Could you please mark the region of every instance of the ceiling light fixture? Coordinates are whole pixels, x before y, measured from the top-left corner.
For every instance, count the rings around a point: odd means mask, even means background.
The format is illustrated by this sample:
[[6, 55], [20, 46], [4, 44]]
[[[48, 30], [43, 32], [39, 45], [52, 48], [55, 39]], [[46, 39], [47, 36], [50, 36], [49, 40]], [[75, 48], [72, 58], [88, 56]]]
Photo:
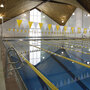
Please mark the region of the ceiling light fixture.
[[4, 8], [4, 4], [1, 4], [0, 7], [3, 8]]
[[0, 19], [4, 18], [2, 17], [4, 16], [0, 16]]
[[62, 20], [62, 23], [64, 23], [64, 20]]
[[45, 18], [45, 16], [42, 17]]
[[74, 15], [75, 15], [75, 13], [71, 14]]
[[86, 15], [89, 17], [90, 17], [90, 14]]

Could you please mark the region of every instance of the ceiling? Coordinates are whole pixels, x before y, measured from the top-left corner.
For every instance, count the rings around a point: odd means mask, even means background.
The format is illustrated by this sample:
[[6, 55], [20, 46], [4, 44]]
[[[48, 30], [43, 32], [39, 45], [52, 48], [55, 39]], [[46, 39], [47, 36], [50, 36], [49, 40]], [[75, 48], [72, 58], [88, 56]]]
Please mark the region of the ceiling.
[[28, 10], [32, 9], [41, 3], [43, 2], [41, 1], [34, 1], [30, 0], [32, 1], [28, 0], [6, 0], [6, 2], [4, 2], [5, 8], [0, 8], [0, 14], [1, 12], [4, 16], [4, 21], [6, 21], [13, 18], [14, 17], [19, 15]]
[[86, 10], [90, 13], [90, 0], [77, 0]]
[[[66, 4], [61, 4], [55, 3], [47, 2], [43, 4], [38, 7], [37, 8], [41, 11], [43, 12], [55, 21], [59, 24], [61, 25], [65, 25], [65, 24], [72, 14], [76, 8], [76, 7]], [[62, 19], [64, 22], [65, 23], [62, 23]]]
[[[0, 8], [0, 12], [3, 16], [4, 14], [4, 21], [10, 20], [11, 19], [19, 15], [28, 10], [31, 10], [35, 8], [39, 9], [41, 11], [57, 22], [59, 24], [64, 25], [70, 17], [74, 11], [76, 7], [81, 7], [79, 8], [85, 9], [81, 6], [83, 5], [81, 5], [77, 2], [77, 0], [7, 0], [3, 0], [3, 2], [5, 6], [4, 8]], [[64, 23], [61, 23], [62, 19], [64, 20]], [[78, 1], [87, 1], [85, 0], [79, 0]]]

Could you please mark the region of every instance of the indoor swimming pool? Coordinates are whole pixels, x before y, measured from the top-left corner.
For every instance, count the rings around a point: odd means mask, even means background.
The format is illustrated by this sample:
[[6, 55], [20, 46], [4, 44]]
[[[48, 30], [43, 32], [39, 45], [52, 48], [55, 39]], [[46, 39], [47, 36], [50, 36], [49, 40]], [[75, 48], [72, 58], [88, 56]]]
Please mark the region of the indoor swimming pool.
[[[90, 41], [85, 39], [80, 40], [78, 39], [74, 40], [68, 39], [69, 40], [49, 39], [33, 39], [28, 38], [24, 39], [8, 40], [4, 40], [4, 44], [8, 51], [8, 52], [11, 62], [18, 62], [18, 59], [20, 62], [15, 64], [15, 68], [16, 67], [22, 66], [21, 67], [18, 71], [24, 83], [28, 90], [90, 90]], [[56, 88], [57, 89], [50, 89], [50, 88], [46, 82], [32, 69], [32, 65], [31, 68], [26, 62], [22, 56], [26, 58], [29, 62], [31, 64], [44, 76], [53, 84]], [[21, 57], [19, 56], [22, 55]]]

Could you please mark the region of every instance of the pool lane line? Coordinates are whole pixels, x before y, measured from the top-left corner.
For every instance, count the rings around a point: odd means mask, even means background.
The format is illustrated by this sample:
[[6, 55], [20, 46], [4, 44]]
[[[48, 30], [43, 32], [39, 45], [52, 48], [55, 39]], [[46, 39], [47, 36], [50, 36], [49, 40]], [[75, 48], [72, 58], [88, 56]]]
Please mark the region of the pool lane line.
[[82, 90], [89, 90], [89, 89], [86, 85], [81, 82], [81, 80], [77, 79], [79, 78], [75, 76], [62, 62], [59, 61], [61, 60], [58, 60], [54, 55], [51, 55], [52, 58], [65, 70], [73, 79], [74, 81], [76, 79], [77, 80], [76, 83], [82, 88], [84, 89]]
[[[71, 54], [75, 57], [82, 61], [83, 62], [85, 62], [85, 60], [71, 53], [69, 54]], [[23, 48], [24, 52], [21, 52], [21, 54], [24, 54], [25, 52], [25, 54], [29, 52], [33, 52], [28, 50], [27, 52], [23, 47], [19, 47], [22, 48]], [[32, 51], [34, 52], [39, 51], [41, 50], [35, 50], [37, 51]], [[19, 45], [18, 42], [17, 44]]]
[[55, 43], [68, 45], [77, 47], [90, 49], [89, 47], [82, 46], [78, 45], [74, 45], [61, 42], [52, 41], [48, 41], [42, 40], [42, 41]]
[[64, 49], [77, 52], [85, 54], [90, 55], [90, 53], [84, 52], [77, 50], [72, 49], [70, 48], [62, 47], [57, 45], [51, 44], [49, 44], [45, 42], [46, 43], [42, 42], [44, 44], [56, 47], [63, 49]]
[[[44, 44], [50, 45], [56, 47], [63, 49], [69, 50], [81, 53], [85, 54], [90, 55], [90, 53], [85, 52], [73, 49], [64, 47], [61, 47], [56, 45], [45, 43]], [[19, 42], [21, 41], [16, 41]], [[42, 43], [43, 43], [43, 42], [42, 41]]]
[[[84, 44], [84, 46], [78, 45], [80, 44], [76, 45], [75, 45], [64, 43], [66, 45], [75, 46], [76, 47], [85, 48], [89, 49], [90, 47], [86, 47]], [[56, 42], [56, 43], [60, 43], [61, 44], [60, 42]], [[69, 42], [68, 41], [68, 43], [69, 43]]]
[[66, 42], [76, 44], [81, 44], [85, 45], [85, 46], [89, 44], [89, 43], [82, 42], [84, 43], [80, 42], [82, 43], [77, 43], [77, 41], [63, 41]]
[[80, 60], [85, 63], [85, 60], [81, 58], [80, 57], [75, 55], [75, 54], [69, 52], [69, 53]]
[[[77, 61], [60, 55], [56, 53], [47, 50], [36, 46], [38, 46], [32, 45], [27, 43], [27, 42], [23, 42], [23, 43], [25, 43], [31, 46], [35, 47], [42, 50], [43, 51], [47, 52], [48, 53], [55, 55], [56, 56], [60, 57], [69, 61], [79, 64], [80, 65], [88, 68], [90, 68], [90, 66], [85, 64]], [[22, 42], [22, 41], [21, 41]]]
[[89, 90], [88, 87], [87, 87], [79, 80], [78, 79], [78, 77], [76, 78], [75, 77], [73, 73], [68, 70], [68, 68], [66, 69], [65, 67], [63, 68], [67, 70], [67, 71], [72, 77], [74, 79], [77, 79], [78, 81], [75, 81], [85, 90]]
[[18, 52], [19, 51], [15, 49], [13, 45], [8, 42], [7, 43], [10, 47], [14, 48], [14, 49], [21, 58], [28, 64], [30, 68], [32, 68], [33, 71], [46, 83], [51, 89], [52, 90], [59, 90], [56, 86], [49, 81], [42, 73], [29, 62], [22, 54]]
[[75, 57], [84, 62], [85, 60], [82, 59], [74, 55]]
[[[26, 54], [28, 52], [24, 49], [26, 48], [20, 47], [20, 43], [15, 44], [17, 45], [18, 44], [20, 48], [22, 48], [24, 52], [20, 52], [21, 53], [23, 54], [24, 53]], [[15, 42], [14, 41], [14, 43], [15, 43]]]
[[74, 42], [69, 41], [68, 43], [78, 44], [82, 44], [86, 46], [90, 45], [88, 44], [90, 43], [86, 43], [84, 42], [78, 43], [74, 41]]
[[[63, 65], [59, 60], [55, 60], [58, 64], [59, 62], [59, 65], [63, 67], [66, 72], [74, 79], [76, 79], [79, 81], [75, 81], [81, 86], [79, 87], [83, 88], [85, 90], [89, 90], [88, 87], [87, 87], [79, 80], [78, 79], [78, 77], [76, 78], [74, 74], [69, 70], [68, 69], [68, 68]], [[52, 55], [54, 58], [54, 59], [56, 58]]]
[[[74, 45], [76, 43], [76, 44], [81, 44], [82, 43], [82, 44], [86, 44], [86, 45], [89, 44], [89, 42], [87, 43], [83, 41], [80, 41], [80, 42], [79, 41], [76, 41], [74, 40], [72, 41], [72, 40], [63, 40], [65, 42], [73, 43], [74, 42]], [[62, 40], [59, 40], [59, 41], [62, 41]], [[54, 40], [55, 41], [55, 40]], [[78, 43], [79, 42], [79, 43]], [[80, 42], [81, 42], [81, 43]], [[83, 42], [83, 43], [82, 42]]]
[[[70, 44], [72, 45], [68, 44], [65, 43], [64, 44], [72, 46], [73, 46], [81, 48], [85, 48], [90, 49], [90, 47], [86, 47], [84, 44], [84, 46], [78, 45], [74, 45]], [[62, 44], [63, 44], [63, 43], [64, 42], [56, 42], [55, 40], [53, 41], [52, 41], [48, 40], [50, 41], [42, 40], [40, 41], [51, 42]], [[38, 40], [34, 40], [32, 41], [36, 41]], [[68, 41], [63, 41], [66, 42]], [[67, 42], [70, 43], [72, 42]], [[79, 44], [81, 44], [80, 42]]]

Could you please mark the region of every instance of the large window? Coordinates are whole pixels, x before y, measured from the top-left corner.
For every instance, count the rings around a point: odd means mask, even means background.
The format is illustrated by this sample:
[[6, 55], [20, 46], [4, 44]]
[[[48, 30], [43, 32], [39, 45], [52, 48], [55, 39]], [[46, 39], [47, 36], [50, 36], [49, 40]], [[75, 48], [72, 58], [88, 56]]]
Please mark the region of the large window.
[[[41, 37], [41, 32], [40, 28], [38, 24], [39, 23], [41, 22], [41, 11], [40, 13], [37, 9], [33, 9], [35, 10], [30, 11], [30, 21], [33, 22], [34, 22], [30, 30], [30, 34], [29, 32], [30, 37], [36, 37], [34, 38], [38, 37]], [[41, 54], [40, 50], [32, 46], [29, 47], [29, 48], [31, 52], [30, 52], [29, 56], [31, 65], [32, 64], [35, 65], [41, 61]], [[40, 41], [30, 41], [29, 44], [35, 45], [39, 47], [41, 47], [41, 45]]]

